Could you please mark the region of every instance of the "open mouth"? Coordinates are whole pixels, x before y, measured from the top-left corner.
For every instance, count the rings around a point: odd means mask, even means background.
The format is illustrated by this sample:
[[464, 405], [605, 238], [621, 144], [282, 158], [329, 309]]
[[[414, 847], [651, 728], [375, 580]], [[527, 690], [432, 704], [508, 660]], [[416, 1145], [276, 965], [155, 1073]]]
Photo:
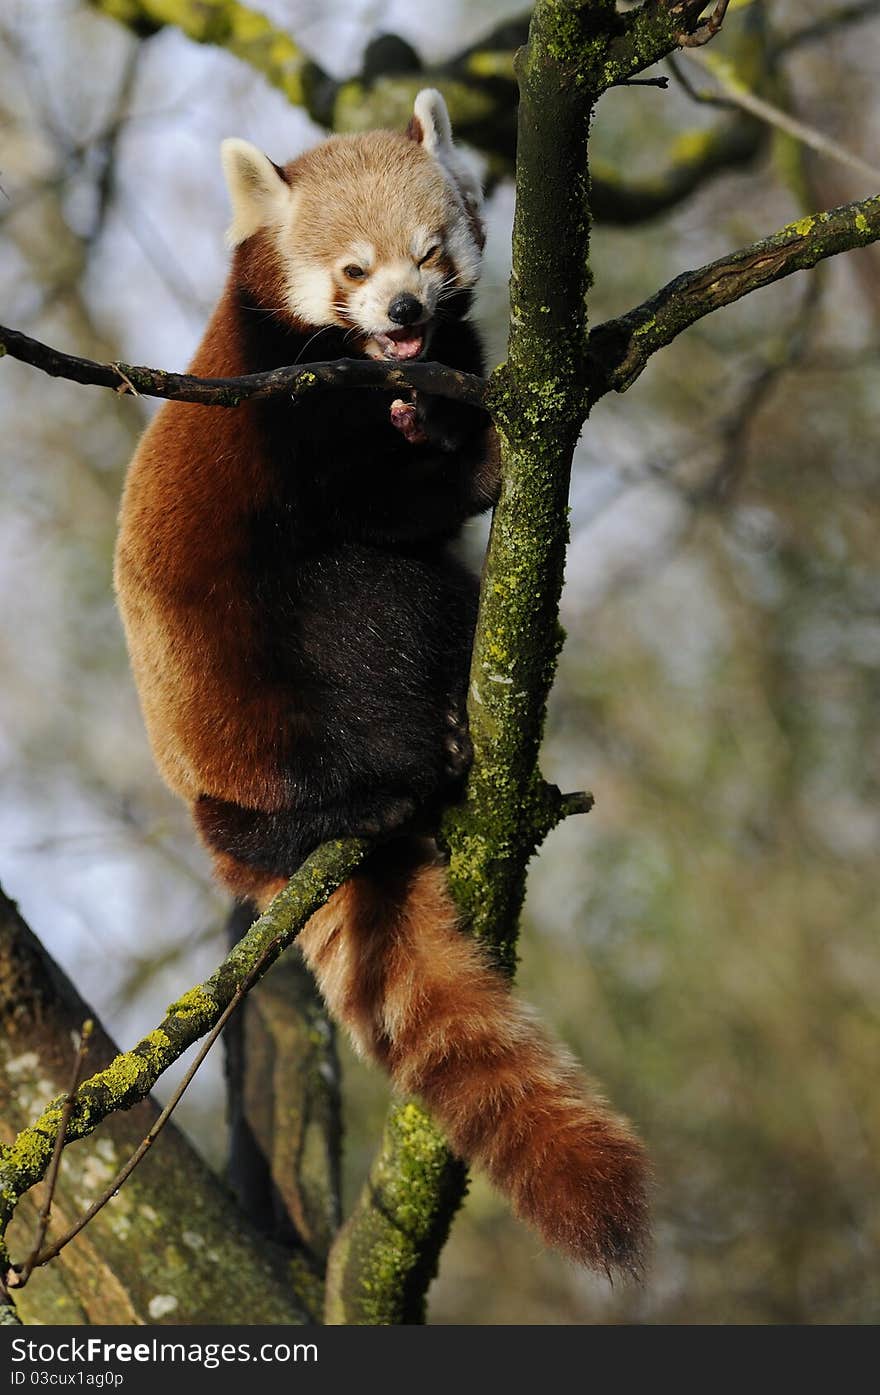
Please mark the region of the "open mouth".
[[418, 358], [424, 350], [427, 336], [427, 324], [408, 325], [383, 333], [374, 334], [366, 345], [366, 351], [371, 357], [395, 361], [406, 361]]

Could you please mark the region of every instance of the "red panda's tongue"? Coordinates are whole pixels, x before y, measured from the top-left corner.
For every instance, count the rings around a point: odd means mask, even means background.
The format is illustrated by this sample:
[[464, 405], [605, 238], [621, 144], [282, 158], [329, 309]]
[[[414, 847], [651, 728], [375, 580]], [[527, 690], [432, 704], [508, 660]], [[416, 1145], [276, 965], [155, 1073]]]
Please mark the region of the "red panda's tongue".
[[425, 334], [423, 326], [404, 326], [398, 329], [376, 336], [384, 355], [389, 358], [405, 360], [417, 357], [421, 352], [424, 345]]

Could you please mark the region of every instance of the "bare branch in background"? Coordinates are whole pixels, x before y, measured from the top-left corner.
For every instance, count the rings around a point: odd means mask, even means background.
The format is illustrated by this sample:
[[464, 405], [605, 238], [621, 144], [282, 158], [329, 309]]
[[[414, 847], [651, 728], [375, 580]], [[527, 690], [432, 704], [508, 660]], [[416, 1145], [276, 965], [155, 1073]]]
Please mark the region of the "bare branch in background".
[[[342, 1108], [340, 1063], [336, 1046], [336, 1033], [304, 958], [295, 950], [280, 957], [253, 991], [224, 1034], [229, 1132], [228, 1178], [241, 1208], [259, 1230], [271, 1239], [304, 1252], [316, 1277], [324, 1272], [328, 1250], [341, 1221]], [[236, 906], [227, 929], [232, 943], [247, 929], [253, 915], [247, 906]]]
[[684, 491], [689, 502], [695, 506], [723, 506], [729, 503], [740, 487], [747, 470], [749, 456], [748, 445], [759, 412], [782, 378], [798, 364], [809, 346], [820, 308], [824, 287], [822, 278], [818, 273], [807, 281], [803, 299], [793, 323], [766, 347], [760, 361], [749, 373], [735, 406], [720, 423], [718, 457], [713, 467], [702, 480]]
[[859, 0], [859, 2], [841, 6], [827, 14], [781, 38], [778, 45], [779, 55], [786, 55], [809, 44], [834, 35], [841, 30], [851, 25], [875, 18], [880, 12], [880, 0]]

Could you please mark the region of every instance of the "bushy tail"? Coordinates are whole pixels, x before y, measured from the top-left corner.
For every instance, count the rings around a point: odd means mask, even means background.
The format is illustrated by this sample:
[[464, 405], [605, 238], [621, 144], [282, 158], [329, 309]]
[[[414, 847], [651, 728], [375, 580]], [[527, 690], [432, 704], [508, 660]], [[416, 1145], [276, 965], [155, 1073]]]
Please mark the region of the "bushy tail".
[[477, 944], [456, 928], [456, 916], [442, 867], [427, 861], [425, 847], [414, 842], [392, 844], [373, 858], [368, 872], [354, 876], [310, 920], [298, 940], [333, 1015], [349, 1029], [359, 1050], [383, 1064], [398, 1089], [420, 1095], [459, 1155], [481, 1167], [510, 1199], [517, 1214], [536, 1227], [546, 1242], [594, 1268], [638, 1270], [646, 1223], [644, 1153], [629, 1127], [591, 1088], [562, 1048], [552, 1042], [511, 994], [504, 977], [488, 965]]

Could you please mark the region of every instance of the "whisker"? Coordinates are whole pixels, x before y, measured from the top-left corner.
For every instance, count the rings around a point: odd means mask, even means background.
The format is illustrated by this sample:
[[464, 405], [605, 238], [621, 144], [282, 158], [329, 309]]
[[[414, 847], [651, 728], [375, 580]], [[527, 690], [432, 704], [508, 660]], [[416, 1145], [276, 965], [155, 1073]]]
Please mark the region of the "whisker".
[[289, 306], [258, 306], [246, 305], [242, 307], [251, 313], [260, 314], [265, 316], [269, 316], [278, 313], [289, 313]]
[[303, 346], [293, 363], [299, 363], [306, 351], [315, 339], [328, 330], [336, 326], [327, 325], [321, 327], [313, 334], [309, 338]]

